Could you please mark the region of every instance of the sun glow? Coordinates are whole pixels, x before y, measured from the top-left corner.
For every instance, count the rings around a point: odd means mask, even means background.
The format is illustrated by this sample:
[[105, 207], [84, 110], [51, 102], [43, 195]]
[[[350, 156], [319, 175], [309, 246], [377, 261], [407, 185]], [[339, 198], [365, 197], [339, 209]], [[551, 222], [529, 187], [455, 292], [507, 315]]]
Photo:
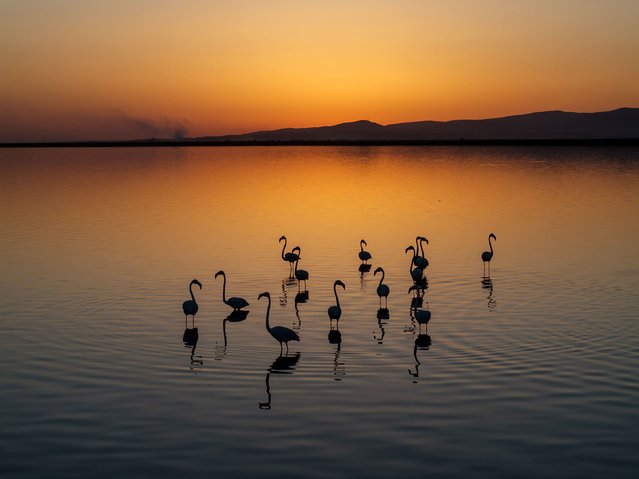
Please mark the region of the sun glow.
[[95, 2], [58, 2], [51, 4], [4, 2], [0, 9], [0, 60], [4, 66], [0, 122], [1, 140], [115, 138], [171, 135], [178, 124], [192, 136], [246, 132], [251, 130], [322, 125], [366, 118], [383, 124], [426, 119], [482, 118], [550, 109], [595, 111], [639, 104], [636, 80], [639, 76], [639, 65], [634, 59], [639, 48], [639, 36], [632, 20], [639, 15], [639, 4], [627, 2], [563, 2], [559, 5], [542, 2], [411, 2], [279, 2], [272, 4], [250, 1], [214, 4], [191, 1], [159, 8], [156, 3], [143, 1], [107, 9]]

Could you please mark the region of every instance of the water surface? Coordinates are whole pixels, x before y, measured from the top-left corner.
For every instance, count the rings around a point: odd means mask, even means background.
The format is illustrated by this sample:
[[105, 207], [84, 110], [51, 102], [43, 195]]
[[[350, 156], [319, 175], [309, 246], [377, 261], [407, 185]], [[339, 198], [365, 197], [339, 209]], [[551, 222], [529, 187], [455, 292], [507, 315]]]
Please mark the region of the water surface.
[[[0, 309], [2, 476], [7, 477], [183, 477], [194, 474], [222, 477], [530, 477], [634, 477], [638, 469], [639, 277], [639, 150], [630, 148], [292, 147], [247, 148], [0, 149], [0, 209], [4, 227], [0, 241], [2, 298]], [[410, 258], [403, 252], [420, 235], [427, 236], [428, 286], [423, 299], [433, 318], [421, 331], [411, 319]], [[272, 293], [271, 323], [294, 328], [302, 336], [285, 357], [263, 326], [267, 302], [256, 298], [263, 290]], [[280, 235], [302, 248], [300, 266], [311, 272], [306, 300], [281, 257]], [[197, 342], [186, 334], [181, 306], [192, 278], [200, 280]], [[224, 321], [231, 309], [221, 302], [222, 280], [213, 276], [221, 268], [228, 274], [227, 295], [246, 297], [251, 306], [244, 322]], [[332, 283], [342, 279], [340, 345], [329, 342], [328, 307], [334, 303]], [[378, 319], [377, 277], [372, 271], [382, 265], [389, 286], [388, 319]], [[489, 281], [484, 280], [481, 258], [491, 231], [497, 236]], [[373, 255], [371, 271], [360, 273], [357, 254], [362, 237]]]

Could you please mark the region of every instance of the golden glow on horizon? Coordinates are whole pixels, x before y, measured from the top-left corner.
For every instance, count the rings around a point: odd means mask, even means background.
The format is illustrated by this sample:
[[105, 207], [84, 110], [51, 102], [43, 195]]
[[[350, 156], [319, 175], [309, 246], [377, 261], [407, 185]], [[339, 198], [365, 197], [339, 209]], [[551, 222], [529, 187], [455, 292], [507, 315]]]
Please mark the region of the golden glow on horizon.
[[[500, 239], [499, 255], [506, 264], [523, 260], [535, 267], [544, 261], [546, 270], [552, 270], [553, 256], [545, 256], [545, 243], [565, 242], [565, 247], [552, 249], [557, 254], [577, 255], [576, 261], [606, 261], [605, 255], [598, 259], [580, 257], [574, 238], [583, 237], [593, 218], [605, 218], [612, 231], [628, 232], [617, 239], [621, 251], [631, 251], [638, 227], [623, 214], [605, 216], [611, 205], [601, 197], [636, 206], [637, 200], [614, 193], [625, 179], [621, 170], [583, 164], [558, 167], [560, 162], [536, 162], [534, 156], [523, 162], [510, 155], [445, 148], [418, 149], [257, 147], [252, 149], [224, 148], [90, 150], [90, 156], [72, 155], [62, 149], [47, 150], [46, 162], [52, 169], [33, 167], [43, 163], [27, 150], [12, 152], [13, 161], [5, 163], [5, 176], [0, 179], [0, 199], [10, 206], [6, 243], [20, 246], [21, 251], [38, 270], [57, 271], [68, 278], [76, 269], [111, 261], [111, 256], [132, 258], [126, 269], [142, 268], [163, 271], [184, 261], [209, 269], [211, 277], [216, 268], [210, 258], [223, 257], [226, 265], [245, 264], [248, 250], [257, 257], [268, 257], [280, 267], [278, 237], [286, 233], [292, 242], [302, 244], [310, 261], [339, 261], [339, 257], [320, 255], [323, 250], [350, 243], [355, 253], [362, 235], [375, 247], [377, 261], [404, 263], [403, 248], [412, 242], [417, 227], [432, 241], [429, 247], [439, 259], [434, 268], [464, 260], [476, 265], [486, 237], [480, 233], [492, 228]], [[541, 238], [537, 223], [528, 221], [522, 211], [532, 209], [541, 213], [556, 212], [545, 220], [549, 231], [569, 230], [569, 234]], [[478, 235], [477, 250], [465, 248], [469, 234]], [[21, 261], [12, 274], [21, 277], [31, 271]], [[97, 278], [105, 272], [99, 269], [90, 273]], [[70, 255], [78, 261], [65, 261]], [[628, 195], [632, 188], [621, 188]]]
[[383, 124], [428, 119], [483, 118], [551, 109], [594, 111], [639, 105], [639, 61], [639, 40], [634, 20], [639, 17], [639, 3], [622, 1], [506, 2], [443, 1], [301, 2], [208, 2], [192, 1], [166, 5], [148, 1], [115, 3], [107, 8], [100, 2], [4, 2], [0, 7], [0, 60], [3, 66], [3, 88], [0, 94], [0, 140], [23, 139], [121, 138], [165, 135], [182, 124], [191, 136], [245, 132], [260, 129], [314, 126], [366, 118]]

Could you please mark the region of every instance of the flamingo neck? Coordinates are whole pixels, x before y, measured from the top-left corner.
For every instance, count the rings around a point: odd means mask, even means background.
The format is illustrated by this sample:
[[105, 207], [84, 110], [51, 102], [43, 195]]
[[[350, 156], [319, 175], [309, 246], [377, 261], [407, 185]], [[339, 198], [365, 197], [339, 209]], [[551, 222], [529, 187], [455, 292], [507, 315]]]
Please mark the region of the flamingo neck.
[[227, 303], [225, 296], [226, 281], [226, 277], [224, 273], [223, 276], [223, 302], [226, 303]]
[[382, 274], [379, 282], [379, 286], [381, 286], [383, 282], [385, 275], [385, 273], [383, 269], [381, 271]]
[[364, 249], [363, 244], [364, 243], [360, 242], [360, 248], [361, 252], [364, 252]]
[[294, 274], [295, 273], [297, 273], [298, 264], [299, 260], [299, 256], [298, 258], [295, 262]]
[[192, 282], [189, 287], [190, 296], [191, 296], [193, 302], [197, 304], [196, 302], [192, 288], [192, 287], [194, 283]]
[[421, 256], [424, 257], [425, 257], [424, 252], [423, 244], [424, 240], [422, 238], [420, 241], [420, 246]]
[[271, 332], [271, 326], [270, 328], [269, 320], [271, 304], [271, 299], [272, 298], [268, 297], [268, 304], [266, 314], [265, 324], [267, 331]]
[[284, 243], [281, 254], [282, 259], [285, 260], [284, 253], [285, 250], [287, 245], [287, 241], [285, 237], [284, 242]]
[[336, 303], [339, 310], [340, 306], [340, 305], [338, 296], [336, 288], [337, 286], [338, 285], [334, 284], [334, 294], [336, 299]]
[[491, 255], [495, 254], [494, 253], [493, 251], [492, 240], [493, 239], [492, 236], [489, 236], [489, 244]]

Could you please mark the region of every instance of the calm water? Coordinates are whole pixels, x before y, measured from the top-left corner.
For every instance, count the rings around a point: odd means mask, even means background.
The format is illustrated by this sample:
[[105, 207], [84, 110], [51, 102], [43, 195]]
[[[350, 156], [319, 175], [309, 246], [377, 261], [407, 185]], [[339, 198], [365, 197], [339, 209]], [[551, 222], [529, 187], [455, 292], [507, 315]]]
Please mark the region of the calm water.
[[[637, 477], [639, 442], [639, 150], [559, 148], [272, 148], [0, 150], [1, 273], [0, 332], [1, 375], [0, 432], [2, 477], [408, 477]], [[433, 315], [422, 337], [411, 318], [410, 259], [403, 251], [420, 235], [427, 236], [428, 281], [423, 303]], [[281, 256], [280, 234], [302, 248], [300, 266], [310, 272], [307, 301], [296, 301], [298, 287]], [[263, 290], [272, 293], [271, 323], [292, 327], [302, 336], [285, 358], [264, 327], [266, 301], [256, 299]], [[203, 290], [196, 289], [198, 341], [183, 342], [185, 323], [181, 308], [192, 278], [202, 281]], [[228, 274], [227, 295], [247, 298], [250, 312], [243, 322], [224, 321], [231, 309], [221, 302], [222, 280], [213, 276], [221, 268]], [[327, 308], [334, 303], [332, 284], [338, 278], [347, 285], [340, 293], [342, 343], [330, 344]], [[378, 320], [375, 267], [383, 266], [390, 289], [389, 318]], [[497, 234], [490, 283], [484, 282], [481, 258], [490, 232]], [[360, 273], [357, 254], [362, 237], [373, 255], [371, 272]]]

